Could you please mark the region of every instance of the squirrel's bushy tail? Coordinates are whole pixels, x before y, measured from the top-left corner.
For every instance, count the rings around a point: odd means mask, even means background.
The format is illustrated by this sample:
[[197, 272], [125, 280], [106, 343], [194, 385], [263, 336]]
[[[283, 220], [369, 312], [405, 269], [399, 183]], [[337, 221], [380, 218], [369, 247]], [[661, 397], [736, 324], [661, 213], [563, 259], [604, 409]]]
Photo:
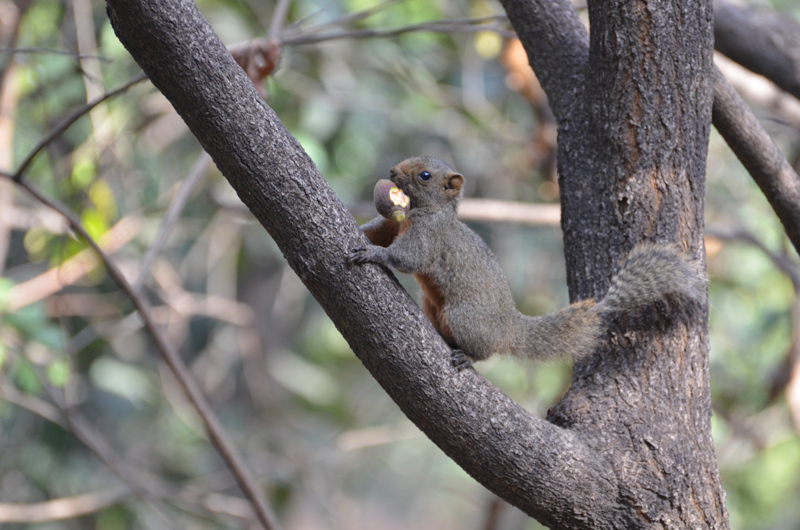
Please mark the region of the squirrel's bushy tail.
[[625, 260], [613, 280], [606, 296], [599, 303], [589, 300], [578, 302], [549, 315], [532, 317], [521, 314], [517, 324], [522, 333], [513, 334], [519, 338], [512, 346], [512, 353], [518, 356], [542, 359], [549, 358], [570, 357], [577, 359], [587, 356], [598, 346], [602, 332], [604, 314], [615, 312], [639, 313], [654, 302], [667, 299], [682, 308], [688, 308], [688, 304], [702, 301], [706, 296], [706, 276], [700, 263], [690, 258], [675, 245], [644, 243], [634, 248]]
[[565, 358], [579, 359], [590, 354], [597, 346], [601, 331], [602, 318], [593, 299], [577, 302], [548, 315], [533, 317], [519, 313], [518, 328], [520, 332], [513, 335], [519, 339], [512, 346], [512, 355], [543, 360]]
[[665, 244], [644, 243], [636, 246], [629, 254], [616, 274], [606, 295], [596, 306], [602, 312], [635, 311], [652, 302], [669, 298], [683, 305], [691, 301], [702, 301], [706, 295], [706, 276], [702, 266], [698, 261], [692, 259], [673, 244]]

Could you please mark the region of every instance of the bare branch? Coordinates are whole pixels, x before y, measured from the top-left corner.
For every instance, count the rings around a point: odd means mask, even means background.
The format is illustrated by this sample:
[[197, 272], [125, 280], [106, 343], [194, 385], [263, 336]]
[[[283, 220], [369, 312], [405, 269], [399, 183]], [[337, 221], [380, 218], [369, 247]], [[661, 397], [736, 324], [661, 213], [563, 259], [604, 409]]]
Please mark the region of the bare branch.
[[[19, 92], [18, 83], [13, 83], [12, 78], [16, 69], [15, 57], [11, 54], [0, 54], [0, 58], [5, 59], [0, 62], [0, 168], [11, 167], [13, 159], [14, 132], [15, 126], [14, 113], [18, 106]], [[14, 3], [10, 2], [0, 2], [0, 50], [7, 48], [13, 48], [17, 43], [20, 25], [24, 14], [30, 6], [29, 2]], [[11, 228], [0, 219], [0, 273], [5, 265], [11, 239]], [[0, 212], [4, 212], [12, 208], [13, 200], [10, 183], [4, 182], [0, 184]]]
[[[325, 28], [332, 27], [339, 27], [354, 23], [367, 18], [384, 9], [403, 0], [385, 0], [362, 10], [345, 14], [330, 21], [318, 24], [310, 28], [304, 28], [303, 32], [314, 31], [319, 31]], [[327, 3], [317, 10], [287, 26], [285, 30], [287, 34], [322, 12], [331, 3]]]
[[72, 229], [78, 234], [92, 247], [104, 264], [110, 276], [131, 300], [152, 337], [156, 348], [178, 381], [203, 422], [212, 442], [231, 471], [245, 495], [250, 501], [262, 525], [267, 529], [278, 528], [274, 516], [265, 501], [259, 485], [255, 481], [246, 468], [241, 457], [196, 383], [186, 365], [178, 353], [166, 339], [151, 316], [148, 305], [144, 298], [136, 292], [113, 261], [105, 254], [98, 244], [85, 230], [78, 219], [65, 207], [45, 197], [26, 182], [14, 181], [38, 201], [63, 215], [68, 221]]
[[788, 236], [797, 251], [800, 252], [800, 178], [760, 124], [750, 109], [715, 66], [713, 123], [737, 157], [749, 172], [760, 188], [781, 221]]
[[707, 235], [727, 241], [736, 241], [748, 244], [757, 248], [780, 270], [789, 278], [796, 292], [800, 294], [800, 271], [795, 261], [791, 260], [786, 254], [778, 254], [771, 250], [758, 238], [751, 233], [743, 229], [727, 230], [712, 226], [708, 226], [705, 231]]
[[[517, 34], [522, 42], [531, 64], [547, 95], [556, 119], [560, 121], [573, 119], [573, 114], [582, 114], [576, 107], [585, 99], [579, 96], [588, 61], [589, 45], [588, 33], [574, 8], [568, 0], [535, 1], [521, 0], [500, 0]], [[577, 120], [582, 120], [583, 116], [577, 115]]]
[[759, 6], [742, 5], [726, 0], [714, 0], [715, 48], [723, 54], [754, 72], [763, 75], [794, 96], [800, 99], [800, 24], [790, 15]]
[[[14, 311], [48, 297], [62, 290], [65, 286], [72, 285], [91, 271], [97, 264], [97, 260], [91, 249], [84, 249], [57, 266], [13, 287], [10, 292], [8, 310]], [[113, 254], [129, 242], [135, 236], [138, 231], [140, 220], [132, 217], [125, 217], [104, 234], [98, 245], [107, 255]]]
[[[35, 503], [0, 503], [0, 523], [20, 523], [33, 524], [73, 518], [95, 513], [126, 501], [134, 495], [127, 487], [120, 485], [92, 492]], [[188, 492], [173, 493], [162, 487], [161, 497], [174, 502], [185, 509], [188, 504], [195, 505], [199, 504], [202, 509], [213, 514], [221, 514], [246, 520], [253, 518], [251, 506], [244, 499], [218, 493], [201, 494]]]
[[752, 106], [766, 110], [779, 123], [785, 123], [792, 129], [800, 130], [800, 100], [780, 88], [770, 80], [749, 70], [719, 53], [715, 53], [715, 63], [725, 77], [742, 97], [747, 102]]
[[291, 0], [278, 0], [274, 9], [267, 33], [267, 41], [271, 38], [277, 37], [286, 19]]
[[164, 216], [158, 233], [155, 239], [148, 249], [141, 263], [139, 274], [133, 286], [135, 291], [140, 292], [147, 278], [149, 269], [161, 250], [196, 186], [200, 181], [211, 163], [211, 159], [206, 152], [202, 152], [195, 161], [174, 199], [170, 204]]
[[561, 211], [559, 204], [531, 204], [518, 202], [483, 199], [471, 199], [462, 201], [458, 214], [460, 219], [472, 221], [487, 222], [513, 223], [534, 226], [559, 226]]
[[24, 523], [28, 524], [41, 523], [78, 517], [100, 511], [120, 503], [132, 494], [126, 486], [118, 486], [76, 496], [56, 499], [32, 504], [0, 504], [0, 523]]
[[8, 80], [8, 73], [14, 60], [13, 54], [2, 54], [1, 51], [7, 49], [12, 49], [16, 46], [19, 35], [19, 29], [25, 14], [30, 7], [31, 2], [7, 2], [0, 5], [2, 12], [0, 14], [0, 57], [7, 55], [5, 59], [0, 65], [0, 94], [2, 94]]
[[13, 48], [0, 50], [0, 54], [34, 54], [57, 55], [63, 55], [77, 60], [84, 59], [95, 59], [107, 63], [111, 63], [112, 59], [104, 56], [89, 54], [76, 54], [76, 53], [64, 50], [34, 47], [25, 47], [23, 48]]
[[[6, 401], [31, 412], [65, 429], [69, 428], [68, 424], [63, 418], [58, 408], [48, 402], [20, 391], [17, 388], [4, 378], [0, 378], [0, 398]], [[3, 519], [0, 515], [0, 523]]]
[[[513, 37], [514, 33], [497, 24], [506, 18], [502, 16], [485, 17], [458, 19], [421, 23], [394, 28], [376, 29], [346, 30], [320, 34], [283, 35], [278, 38], [281, 45], [299, 45], [339, 39], [354, 39], [384, 37], [392, 37], [408, 33], [419, 32], [450, 33], [474, 33], [482, 31], [492, 31], [509, 38]], [[481, 24], [492, 20], [498, 23], [489, 25]]]
[[795, 430], [800, 434], [800, 291], [797, 291], [791, 311], [793, 331], [792, 342], [789, 358], [790, 374], [786, 386], [786, 393], [787, 399], [794, 423]]
[[146, 74], [140, 74], [127, 83], [118, 88], [99, 97], [79, 108], [69, 116], [63, 120], [44, 136], [28, 154], [12, 176], [13, 180], [18, 182], [22, 180], [24, 173], [35, 158], [44, 148], [80, 118], [102, 103], [126, 91], [131, 87], [147, 78]]

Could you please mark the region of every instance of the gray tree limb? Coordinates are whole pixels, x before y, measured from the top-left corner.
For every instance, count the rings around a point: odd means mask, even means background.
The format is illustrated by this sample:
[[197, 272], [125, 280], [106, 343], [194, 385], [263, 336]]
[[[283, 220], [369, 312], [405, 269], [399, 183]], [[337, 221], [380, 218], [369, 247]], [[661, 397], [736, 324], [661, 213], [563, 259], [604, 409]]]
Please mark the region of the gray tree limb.
[[800, 253], [800, 178], [759, 122], [751, 110], [719, 70], [715, 68], [714, 73], [715, 77], [713, 115], [714, 124], [725, 140], [756, 182], [781, 221], [788, 236], [796, 250]]
[[731, 59], [752, 71], [768, 78], [784, 90], [800, 99], [800, 23], [790, 15], [762, 7], [738, 4], [727, 0], [715, 0], [714, 5], [715, 43], [716, 49]]

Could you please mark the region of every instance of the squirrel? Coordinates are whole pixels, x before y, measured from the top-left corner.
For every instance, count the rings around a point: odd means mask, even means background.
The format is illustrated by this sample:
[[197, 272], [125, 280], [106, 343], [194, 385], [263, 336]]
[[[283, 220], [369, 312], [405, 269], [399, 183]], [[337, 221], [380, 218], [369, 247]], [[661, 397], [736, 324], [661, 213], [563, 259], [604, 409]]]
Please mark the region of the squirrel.
[[582, 300], [546, 316], [532, 317], [517, 311], [507, 279], [496, 257], [481, 238], [457, 218], [457, 210], [465, 178], [444, 162], [432, 157], [414, 157], [399, 163], [390, 170], [391, 181], [410, 198], [408, 214], [401, 222], [379, 216], [360, 228], [373, 245], [351, 249], [347, 259], [350, 264], [374, 263], [412, 274], [422, 288], [421, 307], [436, 329], [452, 349], [452, 363], [459, 371], [496, 353], [508, 353], [521, 358], [546, 359], [569, 357], [575, 360], [588, 356], [599, 345], [606, 315], [616, 312], [635, 312], [658, 300], [671, 299], [701, 299], [705, 292], [705, 275], [700, 264], [688, 257], [672, 244], [641, 243], [630, 252], [612, 281], [609, 290], [601, 300]]

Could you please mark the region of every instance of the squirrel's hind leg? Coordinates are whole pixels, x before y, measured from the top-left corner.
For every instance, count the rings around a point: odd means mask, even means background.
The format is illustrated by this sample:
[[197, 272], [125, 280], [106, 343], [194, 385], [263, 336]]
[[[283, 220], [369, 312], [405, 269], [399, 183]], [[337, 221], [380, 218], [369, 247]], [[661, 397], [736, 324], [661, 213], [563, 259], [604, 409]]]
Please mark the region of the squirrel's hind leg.
[[463, 370], [472, 366], [472, 360], [460, 349], [454, 349], [451, 353], [451, 358], [452, 364], [459, 372]]

